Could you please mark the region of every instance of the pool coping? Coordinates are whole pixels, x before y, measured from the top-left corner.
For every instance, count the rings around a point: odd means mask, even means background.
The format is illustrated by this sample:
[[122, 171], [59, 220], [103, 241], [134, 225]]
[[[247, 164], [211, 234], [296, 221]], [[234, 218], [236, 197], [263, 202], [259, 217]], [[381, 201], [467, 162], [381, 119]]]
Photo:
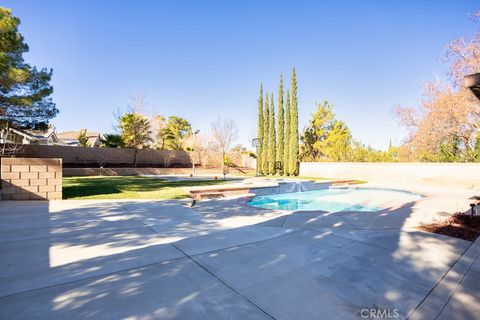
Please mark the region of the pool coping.
[[[252, 192], [250, 192], [240, 196], [237, 200], [238, 204], [244, 207], [255, 208], [259, 210], [266, 210], [280, 212], [285, 213], [308, 212], [336, 213], [342, 213], [340, 214], [360, 212], [365, 213], [373, 213], [390, 212], [391, 208], [381, 208], [380, 210], [372, 211], [360, 211], [356, 210], [336, 211], [328, 211], [319, 209], [317, 210], [309, 210], [305, 209], [291, 210], [278, 209], [266, 208], [249, 204], [250, 200], [256, 197], [267, 197], [271, 195], [279, 195], [277, 194], [262, 194], [258, 195]], [[424, 201], [429, 197], [424, 194], [408, 190], [401, 189], [388, 187], [388, 188], [373, 186], [357, 186], [354, 184], [350, 185], [331, 188], [331, 186], [324, 189], [360, 189], [375, 190], [379, 189], [383, 190], [407, 193], [408, 194], [418, 196], [418, 198], [411, 201], [404, 203], [416, 203]], [[316, 189], [312, 190], [302, 191], [303, 192], [313, 192], [318, 191], [323, 189]], [[295, 193], [293, 192], [284, 192], [287, 193]]]
[[[242, 184], [237, 183], [235, 184], [208, 186], [185, 188], [184, 189], [193, 200], [198, 200], [215, 198], [229, 196], [233, 195], [248, 194], [252, 193], [258, 195], [254, 190], [273, 188], [281, 188], [281, 185], [294, 182], [303, 183], [312, 183], [320, 188], [328, 188], [331, 186], [336, 186], [340, 187], [343, 186], [348, 187], [352, 185], [356, 185], [356, 180], [301, 180], [284, 178], [285, 180], [274, 179], [270, 180], [258, 181], [254, 183]], [[277, 192], [281, 194], [285, 192]], [[271, 194], [277, 194], [276, 192]]]

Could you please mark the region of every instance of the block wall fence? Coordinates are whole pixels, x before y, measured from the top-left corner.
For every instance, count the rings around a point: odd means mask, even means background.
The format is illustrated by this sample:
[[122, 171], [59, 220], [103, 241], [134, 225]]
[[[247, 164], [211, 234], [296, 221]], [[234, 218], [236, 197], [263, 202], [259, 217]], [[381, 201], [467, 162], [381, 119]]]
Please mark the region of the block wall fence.
[[[117, 167], [132, 167], [135, 159], [135, 149], [121, 148], [105, 148], [83, 147], [61, 146], [37, 145], [23, 145], [18, 152], [17, 157], [30, 158], [61, 158], [65, 167], [98, 167], [102, 166], [106, 167], [110, 166]], [[137, 165], [141, 167], [152, 166], [156, 167], [187, 166], [191, 165], [190, 157], [188, 153], [184, 151], [154, 150], [143, 149], [137, 150]]]
[[[163, 150], [141, 149], [137, 150], [126, 148], [103, 148], [41, 145], [23, 145], [19, 150], [16, 156], [26, 158], [61, 158], [63, 161], [63, 166], [70, 168], [98, 168], [103, 167], [118, 168], [125, 167], [123, 168], [133, 167], [135, 159], [135, 151], [137, 160], [137, 167], [144, 168], [186, 168], [191, 167], [192, 163], [191, 153], [181, 150]], [[203, 150], [195, 155], [196, 160], [196, 164], [205, 167], [221, 167], [222, 159], [221, 153], [205, 150]], [[235, 165], [241, 168], [255, 168], [255, 159], [246, 154], [232, 152], [227, 155]]]
[[415, 185], [428, 186], [451, 187], [469, 189], [480, 189], [480, 163], [373, 163], [350, 163], [304, 162], [300, 164], [300, 175], [305, 176], [329, 178], [342, 179], [359, 179], [374, 183], [388, 183], [394, 186], [401, 185]]
[[1, 158], [0, 170], [1, 172], [1, 196], [2, 200], [62, 200], [62, 159], [28, 158]]

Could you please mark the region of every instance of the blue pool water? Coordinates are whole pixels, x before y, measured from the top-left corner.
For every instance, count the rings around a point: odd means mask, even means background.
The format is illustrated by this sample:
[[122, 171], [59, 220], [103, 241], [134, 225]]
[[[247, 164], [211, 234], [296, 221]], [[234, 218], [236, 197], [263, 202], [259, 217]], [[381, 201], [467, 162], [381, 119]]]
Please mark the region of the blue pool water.
[[401, 205], [419, 199], [419, 195], [404, 191], [385, 189], [361, 188], [342, 189], [337, 188], [335, 189], [329, 189], [301, 192], [279, 194], [253, 197], [248, 203], [249, 205], [266, 209], [295, 211], [298, 210], [310, 211], [319, 210], [331, 212], [350, 211], [378, 211], [387, 208]]

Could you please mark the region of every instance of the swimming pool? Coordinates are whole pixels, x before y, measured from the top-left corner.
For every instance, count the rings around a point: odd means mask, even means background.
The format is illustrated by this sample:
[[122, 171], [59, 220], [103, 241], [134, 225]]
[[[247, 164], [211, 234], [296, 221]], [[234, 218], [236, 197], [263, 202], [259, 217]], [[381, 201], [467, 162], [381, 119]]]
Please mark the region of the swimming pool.
[[401, 205], [421, 198], [420, 195], [400, 190], [369, 188], [335, 188], [333, 189], [327, 189], [311, 191], [287, 193], [262, 196], [256, 196], [248, 202], [249, 205], [261, 208], [276, 210], [283, 210], [294, 211], [298, 210], [311, 211], [319, 210], [331, 212], [350, 211], [379, 211], [383, 209], [397, 205]]

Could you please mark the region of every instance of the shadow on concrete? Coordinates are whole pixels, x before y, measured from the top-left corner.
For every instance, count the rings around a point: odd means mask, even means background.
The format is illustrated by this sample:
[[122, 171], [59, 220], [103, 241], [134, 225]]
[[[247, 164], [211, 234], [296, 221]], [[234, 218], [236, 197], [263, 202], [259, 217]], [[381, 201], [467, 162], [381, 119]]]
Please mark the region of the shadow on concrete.
[[[4, 257], [0, 275], [0, 318], [16, 319], [37, 318], [61, 319], [88, 318], [116, 319], [121, 318], [250, 318], [307, 319], [320, 317], [350, 319], [358, 318], [362, 309], [369, 308], [397, 311], [403, 317], [409, 316], [469, 245], [464, 241], [417, 231], [404, 232], [400, 230], [414, 210], [415, 202], [377, 212], [297, 212], [290, 214], [243, 206], [234, 200], [200, 202], [196, 209], [200, 214], [174, 201], [151, 202], [65, 203], [60, 207], [40, 205], [15, 206], [15, 212], [8, 206], [0, 207], [0, 251]], [[256, 222], [238, 228], [222, 229], [221, 221], [225, 219], [256, 218]], [[260, 235], [269, 232], [266, 238]]]

